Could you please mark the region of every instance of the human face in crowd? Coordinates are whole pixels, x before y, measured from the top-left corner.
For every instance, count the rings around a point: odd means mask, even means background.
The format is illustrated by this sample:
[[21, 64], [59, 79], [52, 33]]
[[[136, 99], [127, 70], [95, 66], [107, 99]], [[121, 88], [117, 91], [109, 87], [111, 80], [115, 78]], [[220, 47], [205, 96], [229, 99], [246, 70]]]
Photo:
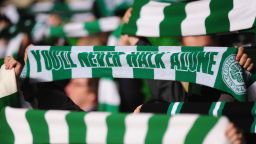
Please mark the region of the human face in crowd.
[[70, 81], [65, 88], [65, 92], [70, 99], [77, 105], [82, 109], [86, 111], [86, 110], [90, 109], [95, 106], [96, 102], [96, 94], [90, 90], [89, 86], [88, 85], [89, 79], [83, 78], [79, 78], [81, 79], [74, 79], [70, 80]]

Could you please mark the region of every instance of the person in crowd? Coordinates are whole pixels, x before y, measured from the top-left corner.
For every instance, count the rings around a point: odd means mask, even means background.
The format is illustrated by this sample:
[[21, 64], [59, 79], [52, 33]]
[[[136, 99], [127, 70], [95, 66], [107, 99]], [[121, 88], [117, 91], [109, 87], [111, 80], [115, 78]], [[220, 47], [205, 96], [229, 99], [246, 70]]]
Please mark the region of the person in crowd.
[[82, 110], [88, 112], [97, 110], [97, 100], [98, 84], [98, 80], [96, 79], [89, 79], [81, 78], [79, 79], [71, 79], [65, 87], [64, 89], [67, 96]]

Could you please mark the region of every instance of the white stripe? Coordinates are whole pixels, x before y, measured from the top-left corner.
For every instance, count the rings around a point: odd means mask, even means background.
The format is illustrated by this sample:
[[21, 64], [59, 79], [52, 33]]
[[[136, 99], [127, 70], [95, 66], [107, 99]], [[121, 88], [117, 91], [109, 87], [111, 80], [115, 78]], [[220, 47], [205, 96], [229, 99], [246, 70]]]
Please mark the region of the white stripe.
[[114, 80], [108, 79], [106, 79], [102, 78], [101, 80], [100, 78], [99, 84], [98, 97], [99, 103], [111, 105], [115, 106], [119, 106], [120, 104], [120, 96], [118, 90], [118, 88]]
[[[159, 49], [159, 51], [164, 52], [172, 52], [170, 53], [164, 54], [162, 58], [162, 60], [165, 64], [166, 69], [158, 68], [154, 69], [154, 79], [165, 80], [175, 80], [176, 75], [176, 71], [174, 69], [170, 69], [171, 66], [169, 60], [170, 62], [170, 56], [171, 54], [181, 52], [181, 47], [179, 46], [169, 47], [171, 46], [160, 46]], [[151, 60], [154, 61], [156, 60]]]
[[115, 46], [115, 51], [128, 53], [131, 52], [136, 52], [137, 50], [137, 46]]
[[115, 30], [119, 25], [120, 21], [121, 20], [117, 17], [109, 17], [107, 18], [103, 18], [99, 19], [99, 22], [100, 28], [102, 31], [103, 32], [107, 32]]
[[95, 112], [91, 112], [93, 113], [89, 113], [85, 116], [85, 120], [84, 118], [87, 127], [86, 136], [86, 143], [95, 144], [102, 144], [106, 143], [107, 133], [107, 127], [106, 118], [111, 114], [109, 113], [105, 113]]
[[210, 14], [210, 10], [209, 3], [210, 5], [210, 0], [202, 0], [204, 1], [200, 1], [190, 2], [188, 3], [185, 8], [186, 14], [186, 18], [182, 21], [181, 25], [182, 35], [191, 35], [206, 34], [205, 21], [205, 20]]
[[90, 10], [92, 9], [94, 0], [73, 0], [69, 2], [68, 5], [70, 9], [74, 11], [83, 10]]
[[[150, 1], [149, 3], [144, 5], [141, 10], [140, 15], [141, 16], [137, 21], [136, 23], [138, 28], [137, 35], [142, 35], [153, 36], [160, 35], [160, 24], [164, 19], [164, 15], [163, 11], [165, 7], [171, 5], [168, 3], [164, 3], [160, 2]], [[153, 17], [153, 21], [152, 19]]]
[[25, 109], [16, 109], [8, 107], [5, 109], [6, 115], [6, 119], [9, 125], [13, 132], [14, 136], [14, 144], [32, 144], [33, 142], [32, 134], [28, 123], [26, 119], [26, 114], [27, 110]]
[[120, 38], [118, 38], [115, 36], [114, 35], [110, 35], [107, 42], [107, 46], [114, 46], [119, 45], [119, 42]]
[[72, 78], [91, 78], [92, 76], [92, 68], [90, 67], [81, 67], [81, 65], [78, 58], [78, 54], [82, 52], [93, 52], [93, 46], [72, 46], [71, 51], [71, 59], [73, 60], [74, 64], [78, 65], [77, 66], [76, 68], [72, 68]]
[[226, 47], [204, 47], [204, 52], [217, 52], [219, 53], [215, 56], [214, 57], [214, 61], [217, 63], [213, 65], [211, 70], [213, 71], [213, 75], [207, 74], [208, 73], [198, 72], [196, 74], [196, 83], [198, 84], [202, 84], [210, 87], [214, 87], [216, 80], [216, 78], [218, 74], [220, 67], [220, 65], [223, 54], [227, 49]]
[[13, 38], [9, 41], [6, 53], [6, 56], [13, 56], [14, 54], [18, 54], [22, 41], [23, 37], [23, 35], [24, 34], [20, 33], [18, 35]]
[[225, 134], [227, 128], [229, 123], [228, 119], [225, 117], [220, 118], [219, 120], [211, 130], [206, 136], [203, 142], [203, 144], [228, 144], [230, 143], [227, 138]]
[[222, 102], [216, 102], [215, 106], [213, 110], [213, 114], [214, 116], [218, 116], [218, 111], [220, 107]]
[[14, 69], [8, 70], [5, 69], [5, 65], [2, 65], [0, 69], [0, 98], [13, 94], [13, 93], [17, 92], [16, 76], [15, 75]]
[[168, 127], [165, 133], [163, 140], [163, 144], [171, 144], [169, 143], [178, 144], [183, 144], [185, 140], [187, 134], [191, 128], [198, 117], [197, 115], [174, 115], [176, 116], [172, 116], [169, 121]]
[[128, 114], [125, 120], [125, 124], [126, 130], [124, 139], [124, 143], [126, 144], [130, 143], [137, 144], [144, 144], [148, 128], [148, 122], [150, 118], [153, 115], [149, 114], [130, 114], [129, 116]]
[[72, 37], [76, 37], [87, 36], [88, 34], [87, 30], [85, 30], [84, 25], [84, 23], [69, 23], [65, 25], [64, 24], [63, 29], [67, 36]]
[[84, 23], [67, 23], [69, 24], [65, 24], [63, 27], [64, 32], [69, 33], [71, 33], [75, 31], [80, 31], [84, 29]]
[[245, 29], [251, 28], [255, 20], [256, 12], [256, 8], [255, 10], [256, 5], [256, 1], [254, 0], [233, 0], [233, 8], [229, 13], [228, 15], [230, 23], [230, 31], [240, 30]]
[[128, 53], [133, 52], [137, 50], [137, 47], [135, 46], [116, 46], [115, 49], [115, 51], [121, 52], [125, 52], [125, 55], [120, 55], [120, 59], [122, 67], [118, 67], [112, 68], [112, 71], [113, 77], [118, 78], [133, 78], [133, 68], [129, 67], [129, 66], [126, 59], [127, 54], [130, 54]]
[[171, 115], [175, 115], [178, 107], [180, 103], [181, 102], [175, 102], [172, 109], [171, 114]]
[[66, 120], [66, 116], [68, 113], [68, 111], [64, 111], [50, 110], [45, 113], [45, 118], [48, 125], [49, 131], [49, 135], [50, 143], [67, 143], [69, 142], [68, 138], [69, 140], [68, 126]]
[[38, 52], [40, 53], [41, 60], [42, 72], [37, 72], [37, 65], [36, 60], [32, 53], [31, 54], [31, 50], [41, 50], [39, 51], [46, 50], [50, 50], [50, 46], [30, 46], [29, 49], [30, 52], [28, 52], [28, 56], [30, 61], [29, 60], [30, 64], [30, 80], [33, 80], [34, 78], [39, 79], [37, 80], [41, 82], [48, 81], [52, 81], [52, 71], [47, 71], [45, 67], [45, 62], [43, 57], [41, 53], [42, 52]]

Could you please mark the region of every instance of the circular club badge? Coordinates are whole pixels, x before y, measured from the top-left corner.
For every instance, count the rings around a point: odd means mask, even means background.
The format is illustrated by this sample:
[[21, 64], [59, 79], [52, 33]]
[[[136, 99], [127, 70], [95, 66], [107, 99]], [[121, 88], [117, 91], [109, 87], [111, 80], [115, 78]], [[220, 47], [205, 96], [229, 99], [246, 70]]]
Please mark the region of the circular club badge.
[[230, 55], [230, 56], [226, 58], [223, 64], [222, 72], [222, 76], [223, 80], [228, 87], [236, 94], [238, 95], [242, 95], [246, 93], [245, 83], [243, 77], [243, 73], [241, 68], [238, 62], [236, 62], [235, 57], [237, 56], [233, 55]]

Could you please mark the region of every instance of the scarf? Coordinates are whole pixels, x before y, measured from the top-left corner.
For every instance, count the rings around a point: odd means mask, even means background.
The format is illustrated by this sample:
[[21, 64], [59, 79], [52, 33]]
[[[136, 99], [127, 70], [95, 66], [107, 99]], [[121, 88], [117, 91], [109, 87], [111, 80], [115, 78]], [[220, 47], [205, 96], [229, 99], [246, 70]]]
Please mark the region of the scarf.
[[89, 113], [79, 112], [59, 111], [53, 110], [45, 111], [21, 109], [17, 109], [6, 107], [0, 114], [1, 125], [0, 126], [0, 137], [1, 135], [0, 143], [49, 143], [97, 143], [101, 144], [104, 143], [182, 143], [187, 144], [192, 142], [195, 143], [203, 143], [208, 144], [221, 143], [225, 144], [228, 143], [225, 133], [228, 123], [227, 117], [217, 117], [193, 115], [179, 115], [170, 117], [164, 115], [142, 114], [117, 114], [94, 112]]
[[224, 0], [226, 1], [218, 0], [201, 0], [190, 2], [181, 2], [175, 3], [167, 2], [164, 0], [160, 0], [161, 2], [154, 1], [148, 0], [138, 0], [134, 2], [132, 14], [129, 23], [124, 26], [123, 33], [125, 34], [141, 36], [150, 37], [173, 36], [184, 36], [203, 35], [232, 32], [235, 31], [249, 29], [255, 26], [254, 22], [256, 17], [255, 12], [256, 14], [256, 0]]
[[117, 17], [106, 17], [108, 18], [103, 18], [90, 22], [81, 23], [77, 22], [65, 24], [66, 25], [50, 27], [49, 31], [47, 35], [51, 37], [82, 37], [91, 35], [96, 33], [105, 32], [109, 32], [115, 30], [119, 25], [120, 19]]
[[[0, 65], [0, 110], [5, 107], [7, 106], [18, 107], [20, 106], [20, 102], [19, 100], [17, 86], [16, 82], [16, 78], [15, 74], [14, 69], [10, 70], [6, 70], [4, 65]], [[0, 61], [2, 61], [1, 59]]]
[[158, 113], [163, 113], [168, 115], [187, 114], [197, 114], [213, 116], [226, 116], [240, 128], [245, 132], [248, 133], [252, 133], [256, 134], [256, 103], [252, 102], [241, 103], [239, 102], [211, 102], [213, 103], [205, 102], [181, 102], [163, 103], [165, 102], [151, 103], [150, 102], [143, 104], [141, 110], [143, 112]]
[[30, 78], [32, 81], [43, 82], [75, 78], [96, 78], [100, 77], [123, 78], [157, 79], [160, 80], [172, 80], [189, 82], [203, 85], [218, 89], [231, 94], [239, 101], [244, 101], [248, 98], [246, 97], [247, 89], [247, 82], [250, 78], [243, 76], [246, 74], [239, 64], [234, 58], [238, 50], [234, 48], [218, 47], [193, 47], [171, 46], [115, 46], [48, 46], [30, 46], [28, 53], [28, 60], [26, 64], [26, 77]]

